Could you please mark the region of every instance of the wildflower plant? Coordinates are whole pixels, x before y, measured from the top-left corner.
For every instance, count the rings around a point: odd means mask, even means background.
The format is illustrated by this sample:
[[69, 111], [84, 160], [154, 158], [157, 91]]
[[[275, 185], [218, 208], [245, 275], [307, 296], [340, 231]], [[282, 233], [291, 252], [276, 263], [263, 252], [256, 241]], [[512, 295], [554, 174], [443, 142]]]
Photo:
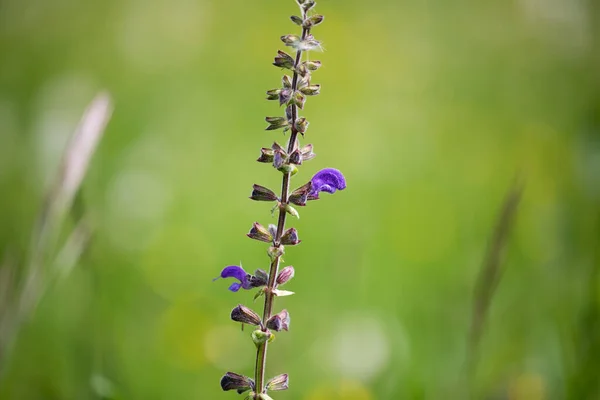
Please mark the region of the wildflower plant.
[[280, 267], [286, 246], [295, 246], [301, 242], [295, 228], [286, 228], [286, 215], [300, 218], [296, 206], [305, 206], [309, 200], [318, 200], [320, 192], [333, 193], [346, 187], [345, 178], [339, 170], [328, 167], [316, 173], [309, 182], [290, 192], [291, 180], [303, 163], [315, 157], [312, 144], [301, 144], [299, 135], [304, 139], [309, 123], [305, 117], [299, 116], [299, 110], [303, 110], [307, 97], [320, 94], [321, 85], [311, 83], [312, 73], [321, 67], [321, 62], [308, 59], [307, 55], [310, 50], [321, 50], [321, 43], [311, 35], [312, 28], [323, 22], [324, 17], [314, 12], [315, 0], [296, 0], [302, 16], [292, 16], [290, 20], [302, 28], [301, 35], [289, 34], [281, 37], [283, 44], [295, 51], [295, 56], [279, 50], [272, 64], [287, 71], [282, 80], [282, 87], [267, 91], [267, 99], [278, 101], [280, 106], [285, 106], [284, 116], [266, 117], [268, 131], [282, 129], [284, 134], [290, 132], [286, 147], [275, 142], [270, 148], [262, 148], [258, 162], [270, 164], [282, 174], [282, 187], [280, 196], [270, 189], [255, 183], [249, 199], [276, 203], [270, 213], [278, 213], [277, 225], [271, 224], [266, 227], [256, 221], [247, 235], [249, 238], [269, 244], [267, 253], [270, 260], [268, 272], [259, 268], [251, 275], [241, 265], [227, 266], [221, 271], [220, 278], [232, 278], [237, 280], [228, 287], [230, 291], [258, 289], [253, 300], [264, 297], [264, 306], [262, 315], [239, 303], [231, 312], [231, 320], [254, 327], [251, 337], [256, 347], [256, 360], [253, 378], [228, 371], [221, 379], [221, 386], [224, 391], [234, 390], [241, 394], [248, 392], [246, 399], [261, 400], [271, 400], [268, 392], [288, 389], [289, 374], [280, 374], [265, 382], [266, 363], [268, 346], [275, 338], [275, 332], [286, 331], [290, 329], [290, 313], [285, 309], [274, 314], [274, 301], [276, 297], [288, 296], [295, 293], [278, 288], [294, 278], [295, 270], [293, 266]]

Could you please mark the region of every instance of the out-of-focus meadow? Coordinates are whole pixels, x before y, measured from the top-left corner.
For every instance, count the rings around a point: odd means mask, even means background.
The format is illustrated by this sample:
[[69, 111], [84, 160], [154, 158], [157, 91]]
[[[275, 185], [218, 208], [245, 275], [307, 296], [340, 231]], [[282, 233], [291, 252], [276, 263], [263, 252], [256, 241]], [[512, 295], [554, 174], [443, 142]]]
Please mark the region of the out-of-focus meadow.
[[[299, 186], [324, 166], [344, 171], [349, 188], [300, 209], [302, 219], [292, 221], [303, 243], [286, 251], [285, 262], [296, 267], [296, 278], [285, 286], [297, 295], [277, 300], [275, 309], [288, 308], [292, 319], [290, 332], [281, 332], [269, 350], [267, 376], [289, 372], [290, 390], [273, 394], [274, 399], [330, 400], [419, 399], [596, 399], [600, 394], [597, 378], [600, 373], [600, 243], [600, 123], [597, 3], [571, 0], [468, 1], [320, 0], [316, 10], [327, 18], [313, 33], [324, 42], [324, 53], [310, 55], [324, 63], [312, 80], [322, 85], [322, 95], [309, 99], [302, 114], [311, 122], [304, 143], [313, 143], [318, 157], [303, 165], [293, 181]], [[23, 326], [11, 354], [3, 359], [0, 399], [242, 399], [235, 392], [222, 393], [218, 381], [226, 370], [253, 375], [255, 352], [249, 332], [228, 319], [230, 311], [238, 302], [262, 310], [262, 300], [252, 303], [252, 292], [229, 293], [226, 280], [211, 281], [224, 266], [241, 263], [248, 269], [267, 268], [266, 246], [244, 237], [253, 222], [273, 223], [268, 204], [248, 200], [253, 182], [279, 190], [281, 174], [255, 161], [261, 147], [286, 140], [279, 131], [265, 132], [264, 116], [282, 113], [263, 93], [280, 85], [281, 72], [271, 64], [283, 34], [299, 32], [287, 17], [298, 12], [294, 1], [170, 0], [1, 0], [0, 13], [0, 261], [18, 271], [27, 263], [35, 221], [67, 140], [88, 103], [101, 88], [111, 92], [115, 110], [76, 201], [73, 214], [83, 215], [94, 229], [89, 244], [71, 273], [44, 277], [51, 281], [35, 312]], [[524, 188], [513, 228], [504, 244], [500, 272], [478, 345], [469, 344], [475, 287], [505, 195], [516, 179]], [[70, 216], [58, 243], [74, 225]]]

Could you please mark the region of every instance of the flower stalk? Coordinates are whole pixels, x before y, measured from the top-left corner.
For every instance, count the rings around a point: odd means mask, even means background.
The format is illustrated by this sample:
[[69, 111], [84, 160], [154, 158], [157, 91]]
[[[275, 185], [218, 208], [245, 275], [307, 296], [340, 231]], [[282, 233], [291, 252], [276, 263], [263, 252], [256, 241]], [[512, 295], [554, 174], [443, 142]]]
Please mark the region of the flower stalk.
[[345, 179], [340, 171], [330, 168], [322, 169], [307, 183], [290, 192], [291, 179], [298, 171], [298, 166], [315, 157], [311, 143], [300, 147], [299, 135], [304, 137], [309, 124], [306, 118], [298, 116], [298, 109], [304, 109], [307, 97], [321, 94], [321, 85], [311, 83], [311, 74], [322, 66], [320, 61], [303, 60], [303, 54], [311, 50], [319, 50], [321, 45], [311, 34], [311, 28], [323, 22], [324, 16], [314, 13], [315, 0], [296, 0], [302, 16], [292, 16], [290, 20], [303, 28], [300, 36], [292, 34], [282, 36], [281, 40], [287, 46], [296, 50], [294, 57], [279, 49], [272, 65], [291, 71], [292, 76], [284, 75], [281, 81], [282, 87], [266, 91], [267, 100], [277, 100], [280, 106], [285, 106], [284, 116], [266, 117], [267, 131], [282, 129], [284, 133], [291, 131], [285, 148], [276, 142], [269, 148], [263, 147], [258, 162], [271, 163], [276, 170], [282, 173], [281, 193], [279, 197], [271, 190], [255, 183], [250, 199], [257, 201], [272, 201], [277, 203], [271, 212], [278, 212], [277, 224], [265, 227], [256, 221], [247, 236], [256, 240], [269, 243], [268, 253], [270, 260], [268, 272], [257, 270], [254, 275], [248, 273], [240, 266], [229, 266], [222, 270], [220, 277], [238, 279], [228, 289], [234, 292], [244, 289], [260, 288], [254, 299], [264, 296], [264, 304], [262, 318], [254, 311], [240, 304], [231, 312], [231, 318], [235, 321], [256, 326], [251, 336], [256, 348], [254, 379], [230, 372], [221, 379], [222, 390], [235, 390], [239, 393], [249, 391], [247, 398], [255, 400], [269, 400], [268, 391], [284, 390], [288, 388], [288, 374], [281, 374], [271, 379], [265, 384], [266, 363], [269, 344], [275, 339], [275, 332], [288, 331], [290, 324], [290, 313], [285, 309], [275, 314], [273, 310], [275, 297], [291, 296], [294, 292], [278, 289], [278, 285], [286, 283], [296, 274], [292, 265], [279, 270], [286, 246], [295, 246], [301, 242], [295, 228], [285, 228], [288, 214], [299, 219], [299, 214], [294, 206], [305, 206], [308, 200], [318, 200], [320, 192], [333, 193], [346, 187]]

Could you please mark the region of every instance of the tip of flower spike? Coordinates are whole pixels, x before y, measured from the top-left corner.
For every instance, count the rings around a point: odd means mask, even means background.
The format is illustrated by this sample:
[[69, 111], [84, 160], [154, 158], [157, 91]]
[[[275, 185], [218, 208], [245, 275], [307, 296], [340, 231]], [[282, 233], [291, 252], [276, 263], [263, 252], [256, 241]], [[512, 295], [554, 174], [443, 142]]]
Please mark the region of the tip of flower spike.
[[316, 2], [313, 0], [296, 0], [296, 1], [303, 11], [306, 12], [308, 11], [316, 5]]

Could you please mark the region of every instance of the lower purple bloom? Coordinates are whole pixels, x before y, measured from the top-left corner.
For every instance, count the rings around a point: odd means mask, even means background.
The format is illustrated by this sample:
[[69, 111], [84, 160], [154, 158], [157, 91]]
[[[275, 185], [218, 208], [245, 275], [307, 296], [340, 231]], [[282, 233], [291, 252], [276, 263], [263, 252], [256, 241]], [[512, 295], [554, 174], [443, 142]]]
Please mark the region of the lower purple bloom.
[[346, 182], [344, 176], [339, 170], [331, 168], [325, 168], [316, 173], [311, 180], [311, 189], [309, 195], [310, 199], [319, 199], [319, 192], [326, 192], [332, 194], [338, 190], [342, 190], [346, 188]]
[[[240, 288], [249, 289], [253, 287], [251, 283], [250, 278], [253, 276], [249, 274], [240, 266], [227, 266], [221, 271], [220, 278], [234, 278], [240, 281], [239, 283], [236, 282], [230, 285], [229, 290], [233, 292], [237, 292]], [[219, 278], [217, 277], [215, 280]]]

